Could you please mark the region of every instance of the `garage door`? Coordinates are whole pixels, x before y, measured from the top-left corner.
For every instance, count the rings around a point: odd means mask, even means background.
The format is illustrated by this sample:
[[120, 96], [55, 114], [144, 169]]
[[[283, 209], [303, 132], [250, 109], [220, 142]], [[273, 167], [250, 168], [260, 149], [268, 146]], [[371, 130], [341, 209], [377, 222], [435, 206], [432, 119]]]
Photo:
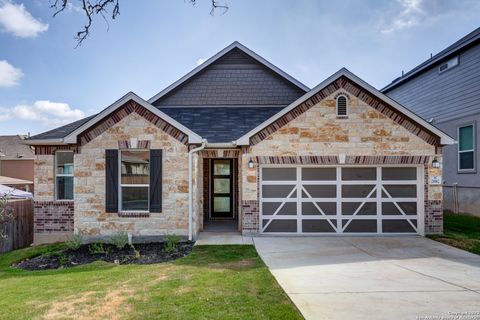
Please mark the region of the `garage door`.
[[362, 167], [261, 167], [260, 212], [261, 232], [265, 233], [366, 234], [413, 234], [421, 232], [419, 214], [422, 210], [423, 194], [423, 181], [421, 168], [413, 167]]

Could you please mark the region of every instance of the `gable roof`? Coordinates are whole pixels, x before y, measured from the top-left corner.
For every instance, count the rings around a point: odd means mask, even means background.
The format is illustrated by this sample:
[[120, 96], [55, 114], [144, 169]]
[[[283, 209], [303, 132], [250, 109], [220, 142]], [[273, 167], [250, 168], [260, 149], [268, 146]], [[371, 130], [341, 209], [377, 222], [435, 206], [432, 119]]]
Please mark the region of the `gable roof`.
[[95, 115], [92, 115], [76, 121], [60, 127], [44, 132], [33, 136], [28, 139], [29, 141], [36, 140], [40, 140], [57, 139], [62, 138], [66, 136], [90, 120], [98, 114], [93, 114]]
[[432, 66], [445, 60], [457, 54], [459, 51], [472, 45], [480, 40], [480, 27], [479, 27], [437, 54], [417, 66], [402, 76], [397, 78], [390, 83], [382, 89], [380, 91], [385, 93], [419, 74]]
[[0, 160], [9, 160], [30, 159], [34, 159], [34, 152], [30, 146], [24, 144], [25, 136], [15, 135], [9, 135], [7, 136], [0, 136]]
[[[130, 92], [99, 113], [90, 117], [77, 121], [74, 125], [72, 124], [49, 131], [47, 136], [46, 134], [40, 134], [39, 137], [33, 136], [25, 142], [31, 145], [38, 145], [47, 144], [51, 145], [72, 144], [76, 144], [78, 136], [83, 132], [92, 127], [101, 121], [106, 117], [130, 101], [134, 101], [156, 116], [168, 123], [187, 135], [189, 143], [200, 143], [202, 140], [200, 136], [150, 104], [132, 92]], [[46, 136], [50, 138], [41, 138]]]
[[147, 101], [156, 106], [193, 106], [234, 105], [287, 105], [310, 89], [309, 88], [260, 56], [238, 42], [234, 42], [222, 50]]
[[280, 111], [284, 107], [262, 107], [241, 106], [237, 107], [188, 107], [160, 108], [161, 111], [167, 114], [195, 132], [210, 143], [231, 143], [264, 121]]
[[[426, 121], [379, 91], [355, 75], [345, 68], [342, 68], [301, 97], [282, 110], [253, 129], [244, 135], [236, 141], [236, 145], [250, 145], [250, 138], [282, 118], [314, 96], [327, 87], [339, 79], [344, 77], [351, 81], [358, 86], [364, 89], [373, 96], [385, 102], [400, 113], [418, 124], [422, 127], [436, 135], [439, 139], [440, 144], [445, 145], [450, 144], [454, 144], [455, 140], [437, 128]], [[283, 119], [283, 125], [290, 120]], [[309, 106], [305, 106], [305, 110], [309, 108]], [[280, 123], [277, 127], [282, 126]]]

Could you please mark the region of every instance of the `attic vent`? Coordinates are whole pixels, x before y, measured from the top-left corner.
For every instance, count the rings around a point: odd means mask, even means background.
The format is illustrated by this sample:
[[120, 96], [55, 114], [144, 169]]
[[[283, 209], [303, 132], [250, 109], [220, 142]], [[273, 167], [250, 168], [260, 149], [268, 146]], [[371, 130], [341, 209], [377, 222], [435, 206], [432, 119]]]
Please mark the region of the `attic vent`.
[[341, 95], [337, 97], [336, 102], [336, 106], [337, 116], [340, 117], [346, 117], [348, 114], [348, 101], [346, 96], [342, 95]]
[[438, 69], [439, 73], [445, 72], [446, 71], [458, 65], [459, 63], [459, 59], [457, 55], [456, 57], [455, 57], [440, 65]]

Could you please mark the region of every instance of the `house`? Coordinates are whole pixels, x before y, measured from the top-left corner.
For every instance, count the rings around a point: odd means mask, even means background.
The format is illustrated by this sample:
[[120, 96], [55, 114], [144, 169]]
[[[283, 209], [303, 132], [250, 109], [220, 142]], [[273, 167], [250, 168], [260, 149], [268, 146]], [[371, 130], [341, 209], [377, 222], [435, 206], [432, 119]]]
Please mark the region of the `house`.
[[23, 135], [10, 135], [6, 136], [0, 136], [0, 184], [9, 186], [28, 191], [33, 191], [34, 169], [34, 162], [35, 156], [33, 148], [25, 144], [25, 140], [27, 137]]
[[96, 115], [32, 137], [27, 141], [35, 147], [35, 242], [57, 240], [75, 231], [93, 239], [106, 237], [125, 229], [138, 239], [147, 239], [173, 233], [194, 239], [212, 221], [234, 222], [238, 230], [245, 234], [425, 234], [442, 232], [442, 194], [441, 177], [442, 147], [454, 143], [453, 139], [377, 90], [346, 69], [341, 69], [311, 90], [307, 87], [238, 42], [235, 42], [147, 101], [130, 92]]
[[480, 28], [478, 28], [394, 81], [382, 89], [383, 93], [411, 110], [457, 140], [459, 144], [447, 146], [443, 149], [444, 166], [444, 202], [445, 208], [455, 212], [464, 212], [480, 216], [480, 179], [478, 150], [480, 146], [480, 141], [477, 129], [477, 124], [480, 120]]

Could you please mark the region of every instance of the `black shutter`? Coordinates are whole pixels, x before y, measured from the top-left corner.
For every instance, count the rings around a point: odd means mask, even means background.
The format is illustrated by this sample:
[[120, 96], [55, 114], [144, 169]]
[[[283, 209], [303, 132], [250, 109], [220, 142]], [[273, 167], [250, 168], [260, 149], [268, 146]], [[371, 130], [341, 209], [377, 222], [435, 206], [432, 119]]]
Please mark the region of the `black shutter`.
[[161, 212], [162, 208], [162, 149], [151, 149], [150, 152], [150, 212]]
[[107, 149], [105, 156], [105, 171], [106, 193], [105, 197], [106, 201], [106, 212], [113, 213], [118, 212], [118, 174], [118, 150]]

